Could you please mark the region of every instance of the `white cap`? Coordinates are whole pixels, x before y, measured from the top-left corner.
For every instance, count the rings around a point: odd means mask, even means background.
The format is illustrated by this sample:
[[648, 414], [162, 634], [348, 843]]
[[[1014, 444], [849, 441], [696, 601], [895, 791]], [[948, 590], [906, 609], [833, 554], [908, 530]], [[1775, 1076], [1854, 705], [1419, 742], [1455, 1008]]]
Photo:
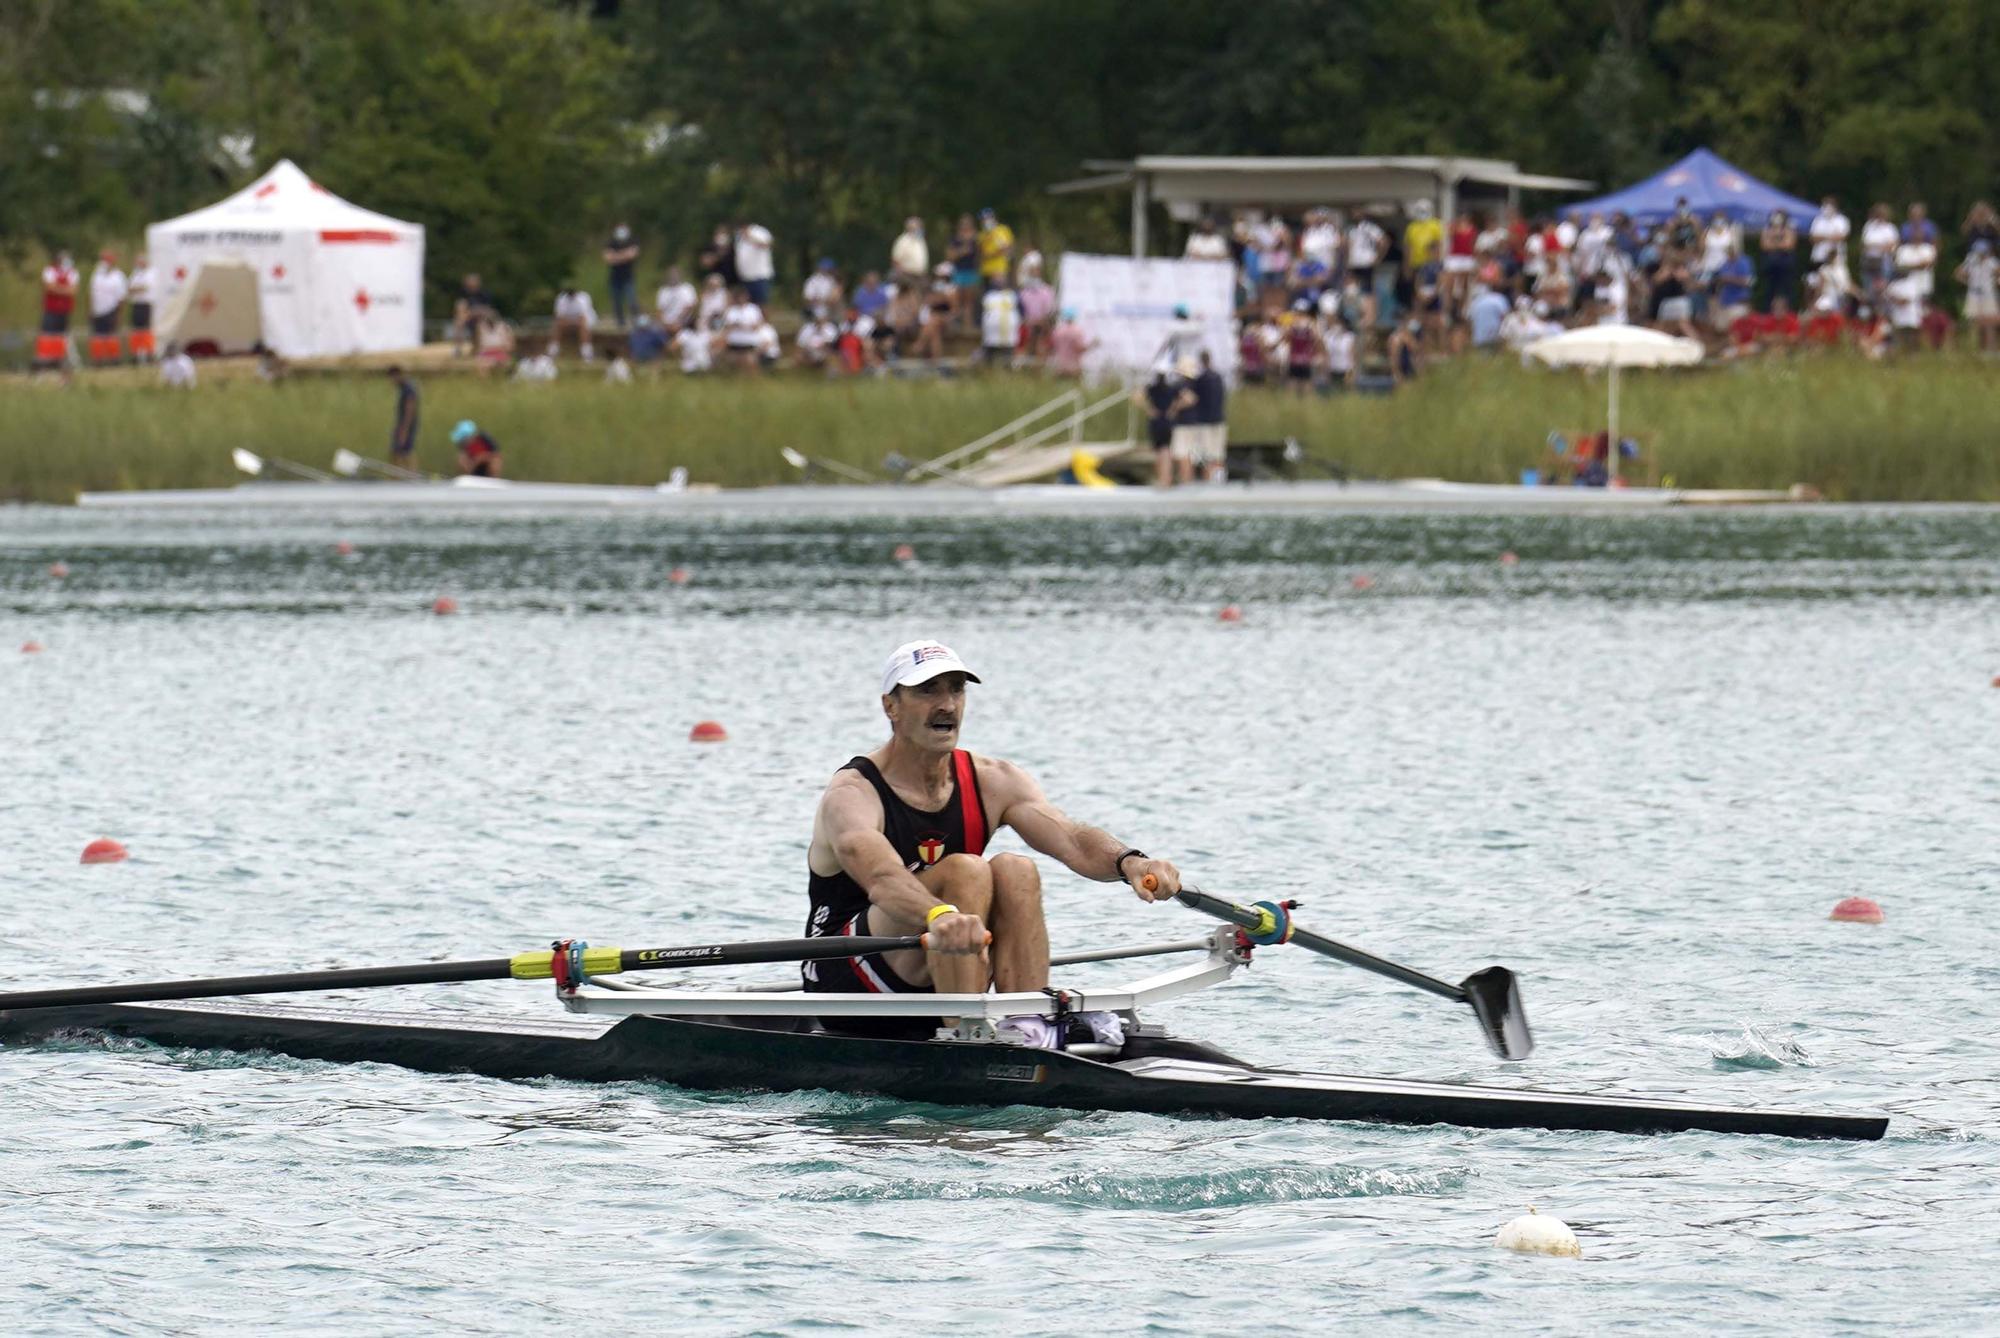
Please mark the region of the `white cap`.
[[905, 643], [893, 652], [885, 665], [882, 683], [882, 694], [886, 696], [900, 686], [916, 686], [945, 673], [962, 672], [970, 682], [981, 682], [950, 648], [935, 640], [924, 639]]

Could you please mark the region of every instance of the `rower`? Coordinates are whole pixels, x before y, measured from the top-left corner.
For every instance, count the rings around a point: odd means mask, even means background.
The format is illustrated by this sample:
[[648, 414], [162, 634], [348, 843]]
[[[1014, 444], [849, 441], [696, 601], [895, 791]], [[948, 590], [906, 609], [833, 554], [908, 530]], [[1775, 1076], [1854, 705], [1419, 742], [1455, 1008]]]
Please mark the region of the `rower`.
[[479, 428], [472, 420], [461, 420], [453, 429], [452, 440], [459, 452], [459, 470], [461, 474], [496, 478], [502, 476], [502, 459], [499, 446], [492, 436]]
[[[893, 732], [887, 743], [836, 772], [818, 805], [809, 851], [809, 935], [897, 936], [928, 932], [931, 946], [806, 963], [803, 980], [807, 992], [964, 993], [1038, 991], [1049, 984], [1049, 954], [1039, 871], [1028, 856], [1010, 853], [983, 857], [989, 834], [1010, 826], [1028, 845], [1092, 881], [1126, 883], [1143, 902], [1169, 902], [1181, 887], [1177, 868], [1063, 814], [1019, 766], [957, 748], [966, 708], [966, 684], [980, 682], [948, 646], [923, 639], [900, 646], [882, 672], [881, 705]], [[934, 1020], [828, 1018], [827, 1028], [876, 1035], [929, 1036]]]

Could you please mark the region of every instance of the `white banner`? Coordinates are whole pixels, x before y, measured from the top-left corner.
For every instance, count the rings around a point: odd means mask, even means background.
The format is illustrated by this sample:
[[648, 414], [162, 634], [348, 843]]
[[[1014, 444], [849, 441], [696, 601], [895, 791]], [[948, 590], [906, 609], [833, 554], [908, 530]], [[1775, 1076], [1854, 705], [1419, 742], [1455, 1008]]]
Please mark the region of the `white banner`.
[[1074, 311], [1081, 329], [1096, 343], [1084, 357], [1085, 377], [1125, 379], [1147, 376], [1156, 368], [1207, 351], [1215, 368], [1233, 385], [1237, 362], [1235, 323], [1235, 269], [1231, 261], [1127, 257], [1065, 253], [1060, 263], [1060, 307]]

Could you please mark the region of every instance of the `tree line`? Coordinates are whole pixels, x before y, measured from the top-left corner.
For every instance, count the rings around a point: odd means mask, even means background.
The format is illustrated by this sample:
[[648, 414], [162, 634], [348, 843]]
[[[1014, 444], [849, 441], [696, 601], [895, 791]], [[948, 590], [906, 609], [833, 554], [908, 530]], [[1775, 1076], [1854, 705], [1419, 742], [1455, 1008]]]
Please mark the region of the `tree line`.
[[1028, 239], [1103, 250], [1125, 246], [1126, 200], [1119, 194], [1048, 195], [1047, 185], [1084, 174], [1081, 160], [1141, 154], [1458, 154], [1512, 158], [1527, 168], [1623, 186], [1702, 144], [1796, 195], [1836, 194], [1857, 218], [1873, 200], [1925, 200], [1947, 227], [1993, 189], [2000, 158], [2000, 7], [1971, 0], [1262, 0], [1254, 8], [1162, 0], [261, 0], [0, 0], [0, 249], [19, 261], [57, 244], [78, 254], [215, 199], [287, 156], [341, 196], [427, 226], [433, 302], [473, 269], [509, 304], [540, 305], [616, 220], [630, 221], [647, 247], [648, 268], [692, 254], [717, 222], [748, 216], [773, 229], [788, 279], [825, 253], [854, 268], [878, 264], [907, 213], [941, 222], [990, 203]]

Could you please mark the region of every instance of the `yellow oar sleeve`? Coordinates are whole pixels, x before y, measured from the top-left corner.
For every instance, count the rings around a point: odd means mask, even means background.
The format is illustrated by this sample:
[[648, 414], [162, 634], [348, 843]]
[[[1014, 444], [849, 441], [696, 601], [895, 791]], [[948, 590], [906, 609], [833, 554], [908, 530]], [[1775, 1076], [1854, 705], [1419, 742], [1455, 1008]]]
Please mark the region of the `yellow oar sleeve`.
[[[510, 959], [510, 973], [512, 978], [522, 980], [553, 980], [553, 952], [548, 950], [517, 954]], [[623, 949], [615, 947], [594, 947], [583, 950], [583, 970], [586, 975], [613, 975], [619, 972]]]

